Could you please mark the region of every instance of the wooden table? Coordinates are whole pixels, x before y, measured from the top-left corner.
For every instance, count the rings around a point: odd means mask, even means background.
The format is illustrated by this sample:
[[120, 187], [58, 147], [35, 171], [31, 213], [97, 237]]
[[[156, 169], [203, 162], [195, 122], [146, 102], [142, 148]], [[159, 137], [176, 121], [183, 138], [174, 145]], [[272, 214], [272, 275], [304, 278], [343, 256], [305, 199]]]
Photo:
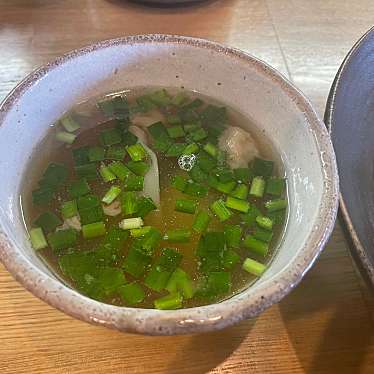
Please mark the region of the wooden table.
[[[338, 223], [331, 240], [317, 263], [299, 287], [281, 302], [268, 310], [256, 319], [244, 322], [223, 331], [202, 335], [175, 337], [147, 337], [123, 334], [77, 321], [50, 307], [27, 292], [0, 266], [0, 373], [205, 373], [374, 373], [374, 354], [373, 327], [374, 301], [354, 266]], [[174, 9], [145, 7], [118, 0], [0, 0], [0, 99], [34, 68], [65, 52], [98, 40], [139, 33], [167, 33], [197, 36], [214, 40], [248, 51], [277, 68], [306, 93], [322, 116], [328, 91], [340, 63], [352, 44], [370, 27], [374, 17], [374, 2], [370, 0], [345, 1], [337, 0], [232, 0], [210, 1], [193, 6]]]

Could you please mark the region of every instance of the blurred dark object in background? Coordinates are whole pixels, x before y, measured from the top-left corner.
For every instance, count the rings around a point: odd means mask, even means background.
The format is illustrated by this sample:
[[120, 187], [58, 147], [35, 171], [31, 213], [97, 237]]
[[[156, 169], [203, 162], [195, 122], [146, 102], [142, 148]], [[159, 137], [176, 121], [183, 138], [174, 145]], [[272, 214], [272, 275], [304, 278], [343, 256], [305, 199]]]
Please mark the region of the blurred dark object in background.
[[156, 5], [167, 6], [186, 5], [192, 3], [200, 3], [205, 1], [207, 0], [127, 0], [130, 2], [135, 3], [139, 3], [145, 5]]

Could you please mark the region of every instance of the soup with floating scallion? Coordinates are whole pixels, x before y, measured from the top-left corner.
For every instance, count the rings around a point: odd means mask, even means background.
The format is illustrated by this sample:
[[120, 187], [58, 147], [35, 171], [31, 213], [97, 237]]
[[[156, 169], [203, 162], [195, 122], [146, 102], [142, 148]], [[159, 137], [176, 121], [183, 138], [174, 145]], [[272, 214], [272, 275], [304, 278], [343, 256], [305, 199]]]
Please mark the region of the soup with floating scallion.
[[36, 150], [28, 168], [27, 185], [22, 194], [22, 207], [32, 247], [65, 284], [92, 298], [110, 304], [145, 308], [172, 309], [199, 306], [221, 301], [243, 290], [263, 274], [281, 237], [286, 221], [287, 204], [286, 185], [281, 162], [263, 133], [258, 132], [248, 119], [239, 113], [198, 93], [183, 90], [138, 88], [91, 99], [75, 106], [56, 123]]

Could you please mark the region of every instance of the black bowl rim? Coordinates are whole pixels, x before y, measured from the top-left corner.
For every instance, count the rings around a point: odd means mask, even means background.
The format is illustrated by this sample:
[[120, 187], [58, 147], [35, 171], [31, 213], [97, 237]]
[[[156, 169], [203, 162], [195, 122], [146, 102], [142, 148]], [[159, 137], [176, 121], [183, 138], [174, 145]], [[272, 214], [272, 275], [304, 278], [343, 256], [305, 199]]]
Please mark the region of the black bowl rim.
[[[345, 233], [348, 240], [352, 255], [356, 262], [363, 277], [370, 287], [374, 290], [374, 263], [371, 262], [366, 252], [365, 246], [362, 244], [358, 234], [354, 227], [342, 193], [340, 191], [339, 200], [340, 205], [339, 210], [339, 220], [342, 222]], [[372, 27], [355, 43], [346, 56], [341, 64], [332, 84], [327, 100], [324, 117], [324, 121], [334, 144], [334, 139], [332, 136], [332, 127], [335, 125], [333, 120], [335, 108], [335, 99], [340, 86], [340, 82], [344, 79], [344, 75], [347, 68], [355, 54], [370, 37], [374, 37], [374, 27]]]

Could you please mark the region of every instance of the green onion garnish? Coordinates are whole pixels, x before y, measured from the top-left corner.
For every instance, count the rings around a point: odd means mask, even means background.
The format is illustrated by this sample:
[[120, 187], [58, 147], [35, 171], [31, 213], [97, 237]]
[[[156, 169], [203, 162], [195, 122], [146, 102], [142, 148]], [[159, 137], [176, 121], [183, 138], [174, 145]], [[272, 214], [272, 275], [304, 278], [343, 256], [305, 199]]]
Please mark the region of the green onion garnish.
[[163, 239], [172, 242], [181, 242], [185, 243], [189, 241], [191, 237], [192, 233], [191, 230], [185, 229], [169, 229], [171, 230], [167, 230], [165, 234]]
[[130, 218], [124, 219], [119, 223], [119, 227], [124, 230], [129, 230], [139, 228], [144, 224], [143, 220], [141, 217], [137, 217], [135, 218]]
[[206, 152], [211, 156], [215, 158], [216, 158], [218, 154], [218, 150], [216, 146], [209, 142], [205, 144], [203, 148], [205, 152]]
[[270, 212], [274, 212], [276, 211], [285, 209], [287, 206], [287, 201], [284, 199], [278, 199], [274, 200], [266, 201], [265, 206], [269, 213]]
[[273, 161], [261, 159], [256, 157], [254, 160], [253, 165], [253, 169], [254, 175], [259, 176], [267, 177], [271, 176], [274, 168], [274, 163]]
[[150, 165], [147, 163], [143, 161], [129, 161], [127, 164], [128, 169], [130, 170], [137, 175], [142, 176], [143, 176], [147, 173], [150, 168]]
[[76, 200], [72, 200], [70, 201], [64, 202], [61, 206], [61, 214], [64, 219], [70, 218], [77, 215], [78, 213]]
[[111, 170], [108, 166], [105, 166], [105, 164], [102, 164], [100, 167], [99, 172], [101, 176], [105, 183], [106, 182], [110, 182], [116, 179], [117, 179], [117, 177]]
[[176, 189], [182, 192], [183, 192], [187, 184], [187, 180], [181, 176], [179, 175], [175, 175], [172, 182], [172, 186]]
[[43, 232], [47, 233], [55, 230], [57, 226], [61, 225], [62, 223], [61, 219], [54, 214], [55, 213], [49, 212], [48, 211], [39, 215], [37, 219], [34, 221], [34, 225], [42, 228]]
[[273, 226], [273, 223], [271, 219], [267, 217], [263, 216], [259, 216], [257, 217], [256, 218], [256, 222], [258, 226], [269, 231], [271, 231]]
[[235, 248], [239, 248], [240, 246], [241, 241], [242, 229], [240, 225], [225, 225], [224, 231], [225, 241], [227, 246], [230, 247]]
[[194, 214], [196, 210], [197, 206], [197, 202], [196, 201], [181, 199], [177, 199], [176, 202], [175, 206], [175, 210], [181, 212], [185, 213]]
[[131, 283], [120, 286], [117, 290], [118, 293], [122, 300], [128, 304], [131, 305], [137, 304], [143, 301], [145, 297], [145, 294], [141, 286], [136, 282]]
[[101, 141], [104, 146], [110, 146], [112, 145], [121, 143], [122, 139], [122, 136], [120, 130], [116, 128], [111, 128], [113, 129], [103, 130], [100, 134]]
[[230, 270], [240, 261], [240, 256], [234, 251], [230, 249], [229, 249], [225, 251], [223, 255], [223, 261], [222, 263], [224, 268]]
[[105, 203], [106, 204], [110, 204], [118, 197], [121, 192], [121, 190], [119, 186], [111, 186], [104, 196], [101, 201]]
[[77, 198], [81, 196], [83, 196], [89, 193], [90, 192], [90, 188], [86, 180], [84, 179], [80, 179], [80, 180], [73, 182], [68, 189], [69, 194], [71, 197], [72, 198]]
[[121, 205], [122, 211], [124, 215], [130, 215], [136, 213], [138, 210], [138, 199], [134, 191], [127, 191], [127, 192], [123, 192], [121, 196]]
[[252, 259], [248, 258], [247, 257], [243, 263], [242, 268], [249, 273], [250, 273], [256, 276], [261, 276], [266, 269], [266, 266]]
[[219, 199], [211, 204], [210, 208], [213, 212], [219, 219], [221, 222], [225, 221], [231, 217], [233, 215], [232, 214], [228, 208], [226, 206], [223, 200]]
[[285, 188], [286, 184], [285, 179], [281, 178], [269, 178], [266, 185], [266, 193], [272, 195], [277, 196], [281, 196]]
[[107, 148], [107, 149], [105, 158], [109, 160], [116, 160], [120, 161], [124, 159], [126, 154], [126, 149], [124, 145], [113, 145]]
[[95, 164], [93, 163], [89, 164], [74, 166], [75, 172], [79, 178], [83, 178], [89, 180], [93, 180], [97, 179], [97, 169]]
[[182, 126], [180, 125], [176, 125], [178, 126], [174, 126], [167, 128], [168, 135], [173, 139], [182, 137], [186, 134], [185, 133]]
[[183, 151], [182, 154], [186, 155], [190, 155], [198, 152], [199, 150], [199, 146], [195, 143], [190, 143], [192, 144], [188, 144]]
[[77, 234], [75, 230], [71, 229], [67, 229], [65, 230], [61, 230], [54, 233], [52, 233], [48, 234], [47, 239], [49, 244], [53, 251], [57, 251], [71, 247], [72, 247], [76, 244], [77, 238]]
[[90, 162], [94, 162], [101, 161], [105, 159], [105, 148], [97, 146], [93, 147], [90, 147], [88, 153], [88, 158]]
[[133, 145], [127, 147], [127, 152], [133, 161], [140, 161], [146, 158], [147, 157], [147, 153], [143, 146], [139, 143], [137, 143]]
[[170, 294], [155, 300], [154, 303], [155, 308], [161, 310], [171, 310], [178, 309], [182, 307], [182, 297], [180, 293], [176, 292], [177, 293], [170, 293]]
[[256, 253], [260, 255], [264, 256], [267, 254], [269, 247], [267, 243], [261, 241], [256, 239], [251, 235], [247, 235], [244, 240], [243, 242], [244, 246]]
[[240, 183], [242, 184], [238, 184], [235, 189], [231, 192], [231, 196], [238, 199], [246, 200], [248, 196], [249, 189], [247, 185]]
[[105, 235], [106, 234], [106, 230], [105, 223], [103, 222], [97, 222], [88, 224], [82, 226], [82, 232], [83, 238], [88, 239], [89, 239]]
[[142, 191], [144, 187], [144, 176], [137, 175], [133, 174], [132, 175], [130, 174], [127, 178], [124, 183], [124, 189], [127, 191]]
[[132, 229], [130, 231], [130, 235], [135, 238], [139, 238], [144, 236], [150, 232], [151, 228], [151, 226], [143, 226], [143, 227]]
[[115, 161], [111, 163], [108, 166], [111, 172], [117, 176], [120, 181], [124, 181], [128, 176], [131, 173], [129, 169], [120, 161]]
[[180, 292], [183, 296], [184, 299], [191, 299], [194, 294], [194, 289], [192, 281], [189, 275], [184, 271], [181, 268], [177, 268], [172, 274], [169, 279], [166, 286], [166, 290], [171, 293]]
[[75, 140], [77, 136], [74, 134], [64, 131], [58, 131], [56, 134], [56, 138], [57, 140], [68, 144], [72, 144]]
[[265, 188], [265, 180], [260, 176], [255, 176], [257, 177], [253, 178], [249, 194], [256, 197], [263, 197]]
[[68, 133], [69, 132], [73, 132], [79, 129], [80, 128], [80, 124], [70, 116], [66, 115], [68, 116], [64, 116], [60, 121], [62, 125]]
[[227, 207], [244, 213], [247, 213], [250, 207], [250, 205], [248, 201], [243, 200], [228, 196], [225, 203]]
[[39, 227], [40, 228], [35, 228], [31, 229], [29, 233], [30, 235], [30, 239], [32, 247], [36, 250], [39, 250], [44, 248], [48, 246], [46, 239], [43, 232], [41, 228]]
[[211, 219], [210, 215], [205, 211], [201, 211], [203, 210], [199, 211], [195, 218], [194, 222], [192, 226], [193, 230], [194, 230], [199, 233], [203, 233], [207, 228]]
[[254, 238], [264, 242], [270, 242], [273, 236], [273, 232], [271, 231], [266, 230], [259, 227], [258, 226], [253, 234]]

